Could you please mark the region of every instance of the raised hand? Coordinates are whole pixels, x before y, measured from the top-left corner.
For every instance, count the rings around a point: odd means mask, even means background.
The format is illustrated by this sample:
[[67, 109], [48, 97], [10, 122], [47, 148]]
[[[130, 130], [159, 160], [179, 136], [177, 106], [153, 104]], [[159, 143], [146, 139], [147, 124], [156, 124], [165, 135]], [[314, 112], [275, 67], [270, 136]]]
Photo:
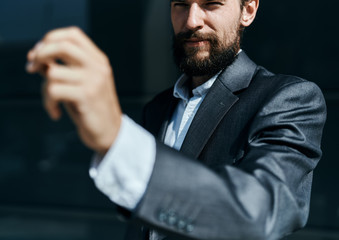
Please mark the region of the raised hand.
[[60, 103], [64, 104], [67, 111], [76, 125], [80, 136], [83, 141], [87, 146], [100, 153], [105, 153], [113, 143], [117, 135], [121, 122], [121, 110], [115, 88], [113, 72], [108, 58], [78, 27], [71, 27], [54, 30], [46, 34], [42, 40], [28, 53], [27, 58], [28, 59], [27, 70], [30, 73], [40, 73], [45, 79], [43, 86], [43, 100], [45, 108], [52, 119], [57, 120], [61, 117]]

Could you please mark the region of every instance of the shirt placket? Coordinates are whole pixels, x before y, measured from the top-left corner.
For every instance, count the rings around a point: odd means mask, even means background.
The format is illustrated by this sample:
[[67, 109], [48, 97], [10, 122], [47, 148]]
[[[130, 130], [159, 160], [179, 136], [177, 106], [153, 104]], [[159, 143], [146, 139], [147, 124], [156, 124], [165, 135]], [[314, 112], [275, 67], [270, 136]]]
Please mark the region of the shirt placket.
[[176, 149], [180, 149], [186, 135], [188, 129], [192, 121], [198, 105], [201, 98], [200, 96], [193, 96], [188, 102], [185, 109], [180, 125], [178, 133], [178, 136], [175, 142], [174, 147]]

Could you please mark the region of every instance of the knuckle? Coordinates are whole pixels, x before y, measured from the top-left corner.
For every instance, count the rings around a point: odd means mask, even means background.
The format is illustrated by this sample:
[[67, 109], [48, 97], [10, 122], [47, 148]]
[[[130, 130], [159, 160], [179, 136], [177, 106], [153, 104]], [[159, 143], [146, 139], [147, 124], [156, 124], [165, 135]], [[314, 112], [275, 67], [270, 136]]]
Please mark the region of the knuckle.
[[47, 33], [46, 34], [43, 39], [43, 42], [51, 42], [55, 40], [53, 39], [56, 39], [61, 30], [59, 29], [54, 29], [56, 30], [52, 30]]
[[43, 37], [43, 41], [46, 42], [50, 42], [61, 38], [59, 37], [62, 36], [67, 39], [67, 37], [73, 38], [74, 37], [78, 37], [78, 36], [83, 34], [83, 32], [79, 27], [75, 26], [71, 26], [71, 27], [55, 29], [55, 30], [50, 31]]
[[102, 56], [103, 62], [106, 64], [110, 64], [110, 61], [107, 55], [103, 53]]
[[108, 66], [104, 67], [103, 66], [102, 70], [104, 78], [105, 79], [111, 78], [112, 74], [112, 68]]
[[69, 27], [69, 33], [71, 37], [78, 37], [78, 36], [83, 34], [82, 30], [78, 27], [76, 26], [73, 26]]
[[49, 32], [44, 36], [43, 41], [44, 42], [48, 42], [53, 40], [54, 39], [55, 31], [51, 31]]
[[102, 73], [105, 78], [112, 76], [113, 72], [110, 62], [109, 58], [105, 55], [103, 55], [103, 63], [97, 65], [98, 70]]
[[103, 68], [100, 75], [97, 75], [97, 76], [93, 82], [93, 89], [91, 90], [95, 90], [97, 91], [99, 95], [101, 91], [102, 92], [105, 92], [109, 87], [110, 89], [110, 82], [112, 78], [111, 72], [110, 68]]
[[104, 63], [102, 66], [110, 69], [111, 67], [111, 63], [109, 58], [106, 54], [102, 54], [103, 63]]

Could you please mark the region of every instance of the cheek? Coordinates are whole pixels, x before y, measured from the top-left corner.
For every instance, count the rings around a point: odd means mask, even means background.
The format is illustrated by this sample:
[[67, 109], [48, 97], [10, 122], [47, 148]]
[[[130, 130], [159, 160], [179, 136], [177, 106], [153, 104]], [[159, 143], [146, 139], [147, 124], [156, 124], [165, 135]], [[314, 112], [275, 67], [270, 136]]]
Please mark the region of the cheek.
[[181, 28], [182, 22], [180, 18], [180, 15], [179, 15], [175, 12], [172, 11], [171, 13], [171, 17], [172, 27], [175, 34], [177, 34], [182, 31]]
[[227, 36], [236, 32], [240, 23], [241, 16], [240, 11], [239, 9], [232, 8], [224, 10], [226, 9], [221, 10], [218, 12], [214, 12], [208, 15], [208, 22], [206, 22], [209, 26], [211, 28], [216, 32], [219, 33], [219, 37], [222, 36], [222, 37]]
[[188, 13], [187, 9], [183, 8], [184, 9], [177, 9], [177, 8], [171, 10], [171, 20], [173, 29], [175, 33], [175, 34], [186, 31], [186, 25], [188, 17]]
[[234, 41], [237, 37], [239, 32], [239, 28], [240, 24], [239, 21], [234, 21], [230, 22], [226, 22], [221, 31], [220, 37], [221, 37], [223, 42], [227, 44]]

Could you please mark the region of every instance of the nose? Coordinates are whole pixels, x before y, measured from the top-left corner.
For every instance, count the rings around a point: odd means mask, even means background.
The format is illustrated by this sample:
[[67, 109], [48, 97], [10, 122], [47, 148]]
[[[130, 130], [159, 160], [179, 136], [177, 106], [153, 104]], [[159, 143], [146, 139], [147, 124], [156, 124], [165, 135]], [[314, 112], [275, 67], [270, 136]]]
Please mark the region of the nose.
[[202, 28], [203, 28], [204, 22], [204, 13], [203, 11], [197, 3], [195, 3], [191, 5], [188, 11], [188, 14], [186, 22], [186, 28], [189, 30], [198, 30]]

